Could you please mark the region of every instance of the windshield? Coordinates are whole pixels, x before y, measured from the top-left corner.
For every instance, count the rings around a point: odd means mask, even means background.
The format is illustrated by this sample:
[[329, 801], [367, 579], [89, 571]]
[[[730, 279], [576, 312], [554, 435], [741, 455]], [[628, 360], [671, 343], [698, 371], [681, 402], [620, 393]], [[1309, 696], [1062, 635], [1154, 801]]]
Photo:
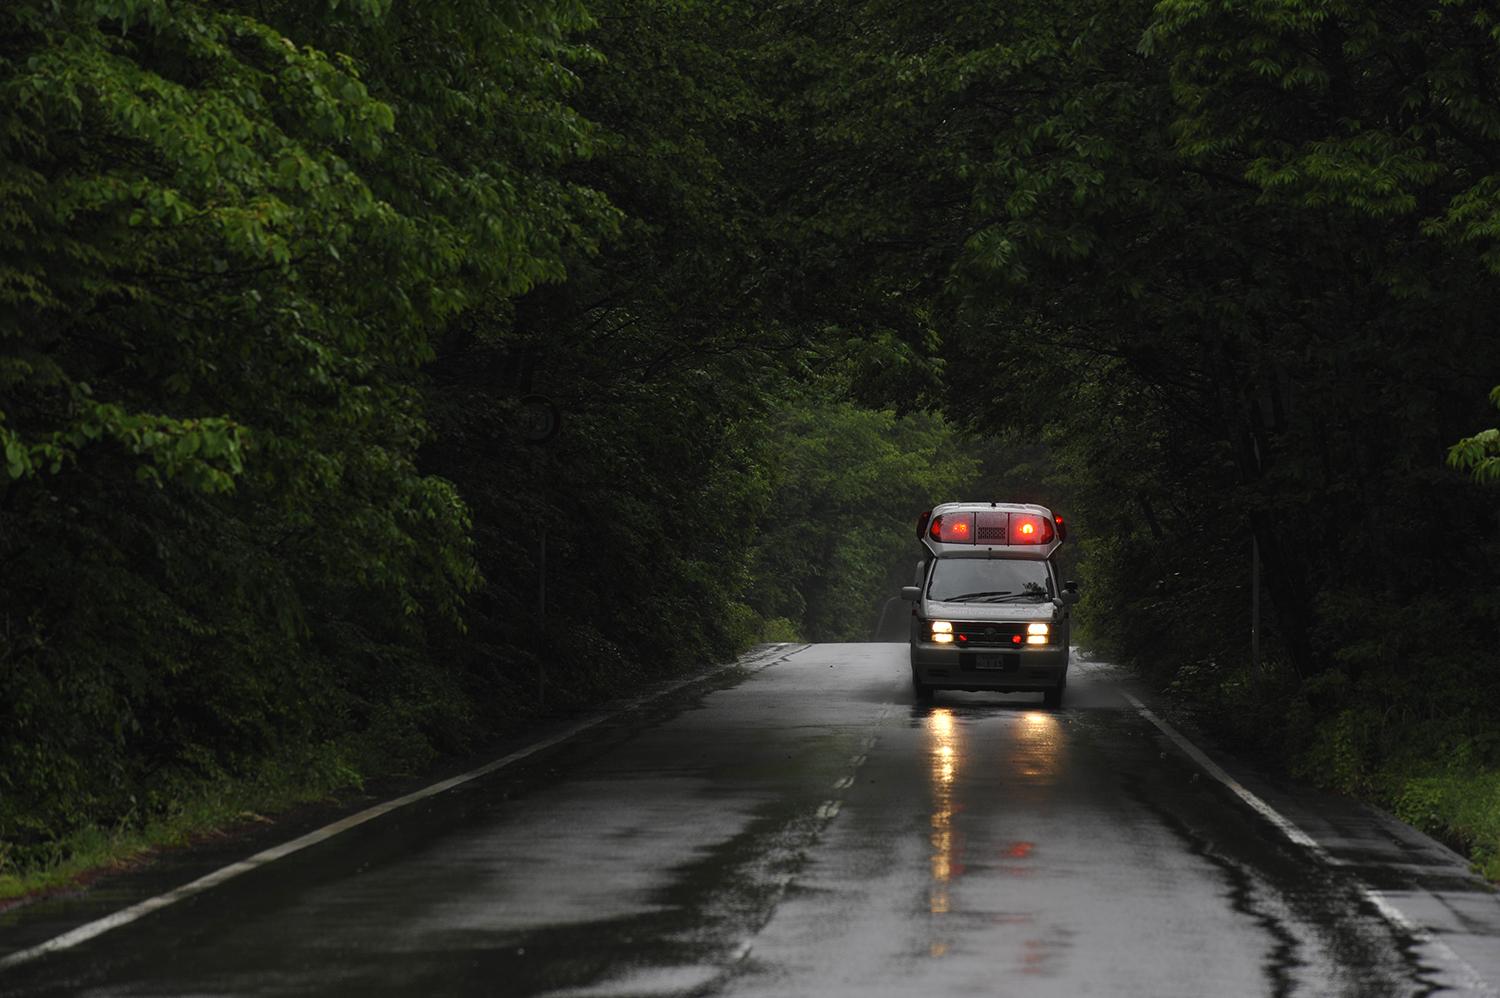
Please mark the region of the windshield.
[[1052, 594], [1052, 582], [1045, 562], [978, 559], [941, 559], [934, 565], [927, 593], [929, 599], [948, 602], [1035, 602], [1050, 598]]

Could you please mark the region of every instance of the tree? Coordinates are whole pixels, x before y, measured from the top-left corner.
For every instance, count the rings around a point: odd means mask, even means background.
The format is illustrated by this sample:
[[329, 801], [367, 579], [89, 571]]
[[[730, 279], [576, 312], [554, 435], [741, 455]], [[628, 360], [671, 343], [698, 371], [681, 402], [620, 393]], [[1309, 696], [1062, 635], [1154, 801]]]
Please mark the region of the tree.
[[[1447, 461], [1453, 467], [1468, 471], [1476, 481], [1483, 483], [1494, 483], [1500, 480], [1500, 429], [1490, 428], [1461, 440], [1450, 448]], [[1500, 407], [1500, 386], [1490, 393], [1490, 401]]]
[[[564, 103], [573, 78], [563, 63], [585, 55], [560, 39], [587, 23], [579, 6], [539, 2], [496, 12], [480, 4], [446, 3], [409, 16], [375, 0], [315, 10], [304, 5], [126, 2], [89, 6], [21, 0], [0, 14], [0, 446], [6, 462], [0, 481], [0, 630], [7, 635], [0, 685], [0, 838], [31, 846], [83, 823], [159, 811], [192, 778], [252, 770], [270, 756], [342, 760], [423, 727], [434, 741], [463, 721], [453, 676], [422, 651], [429, 634], [457, 626], [464, 593], [476, 584], [465, 506], [449, 483], [416, 467], [417, 449], [427, 433], [417, 367], [432, 356], [431, 329], [462, 309], [560, 276], [563, 247], [586, 246], [614, 222], [601, 198], [558, 177], [561, 163], [587, 153], [587, 130]], [[433, 73], [407, 73], [410, 58], [424, 59]]]
[[769, 482], [769, 498], [755, 533], [753, 580], [748, 602], [763, 619], [790, 619], [809, 641], [862, 641], [872, 637], [885, 602], [909, 584], [918, 549], [912, 532], [916, 514], [938, 503], [965, 496], [979, 472], [971, 447], [961, 442], [941, 419], [927, 413], [898, 417], [891, 411], [872, 411], [845, 401], [826, 401], [814, 398], [788, 406], [751, 430], [761, 440], [756, 449]]
[[[902, 300], [940, 334], [920, 348], [941, 360], [947, 409], [971, 428], [1051, 441], [1081, 506], [1080, 535], [1097, 539], [1088, 558], [1105, 585], [1091, 589], [1089, 609], [1110, 624], [1114, 652], [1154, 664], [1161, 677], [1208, 663], [1224, 677], [1242, 674], [1249, 642], [1181, 640], [1173, 627], [1191, 613], [1239, 631], [1252, 534], [1263, 558], [1274, 670], [1320, 714], [1392, 702], [1389, 689], [1404, 689], [1403, 712], [1447, 715], [1472, 729], [1487, 722], [1458, 699], [1419, 684], [1453, 653], [1406, 612], [1435, 593], [1482, 591], [1494, 582], [1485, 542], [1437, 550], [1421, 532], [1389, 529], [1417, 513], [1472, 539], [1493, 537], [1493, 506], [1439, 467], [1446, 444], [1473, 423], [1478, 388], [1500, 364], [1491, 324], [1497, 302], [1484, 219], [1488, 218], [1493, 104], [1485, 89], [1493, 39], [1477, 6], [1448, 3], [1438, 14], [1393, 4], [1083, 3], [1015, 4], [981, 18], [955, 5], [837, 5], [797, 22], [805, 65], [817, 63], [806, 114], [826, 113], [821, 173], [845, 199], [814, 193], [825, 228], [852, 202], [885, 225], [863, 244], [881, 247], [883, 272], [923, 275]], [[1487, 684], [1489, 653], [1468, 642], [1452, 688]], [[1494, 614], [1478, 601], [1465, 610], [1462, 635], [1478, 634]]]

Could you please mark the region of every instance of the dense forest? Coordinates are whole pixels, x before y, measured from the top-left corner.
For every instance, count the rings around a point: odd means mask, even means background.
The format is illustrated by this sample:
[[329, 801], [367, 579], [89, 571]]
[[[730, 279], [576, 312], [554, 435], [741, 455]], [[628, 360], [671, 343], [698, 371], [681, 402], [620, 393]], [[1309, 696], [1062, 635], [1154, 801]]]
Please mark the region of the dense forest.
[[[1379, 799], [1500, 869], [1500, 334], [1500, 18], [1474, 0], [852, 2], [848, 0], [435, 0], [9, 0], [0, 11], [0, 884], [11, 894], [99, 857], [98, 844], [295, 801], [476, 748], [541, 710], [590, 703], [768, 640], [866, 639], [911, 554], [911, 517], [935, 500], [983, 496], [1048, 501], [1073, 515], [1088, 647], [1187, 697], [1222, 738], [1253, 745], [1303, 777]], [[1249, 637], [1252, 572], [1265, 597], [1258, 660]]]

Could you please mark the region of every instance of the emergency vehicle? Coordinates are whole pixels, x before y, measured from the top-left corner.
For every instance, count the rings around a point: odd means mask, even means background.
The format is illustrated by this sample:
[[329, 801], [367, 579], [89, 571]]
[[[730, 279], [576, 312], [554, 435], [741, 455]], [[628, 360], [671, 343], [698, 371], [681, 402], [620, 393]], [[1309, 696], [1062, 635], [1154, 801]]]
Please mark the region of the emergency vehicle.
[[1040, 691], [1048, 708], [1060, 706], [1068, 675], [1070, 614], [1079, 597], [1077, 582], [1060, 580], [1054, 559], [1067, 535], [1063, 519], [1042, 505], [992, 502], [959, 502], [939, 505], [921, 515], [916, 531], [924, 552], [917, 566], [916, 585], [903, 588], [902, 597], [914, 603], [910, 638], [912, 686], [915, 697], [922, 701], [938, 688], [999, 692]]

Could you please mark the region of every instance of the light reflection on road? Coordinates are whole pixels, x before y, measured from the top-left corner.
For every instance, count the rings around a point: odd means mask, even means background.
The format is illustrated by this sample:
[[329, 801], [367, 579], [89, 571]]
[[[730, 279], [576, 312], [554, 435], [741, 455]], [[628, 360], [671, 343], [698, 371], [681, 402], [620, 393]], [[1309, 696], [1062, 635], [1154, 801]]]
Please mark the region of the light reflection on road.
[[[930, 800], [930, 880], [927, 903], [930, 917], [928, 955], [936, 959], [953, 953], [957, 925], [949, 920], [955, 913], [955, 880], [965, 874], [963, 835], [955, 823], [964, 806], [960, 792], [959, 772], [966, 759], [960, 721], [949, 708], [935, 708], [926, 716]], [[1008, 717], [1007, 728], [1011, 734], [1009, 758], [991, 760], [1004, 769], [995, 770], [996, 775], [1009, 773], [1009, 780], [1024, 785], [1046, 786], [1056, 781], [1061, 769], [1062, 731], [1056, 715], [1042, 710]], [[1017, 839], [999, 846], [996, 864], [988, 868], [1003, 876], [1028, 878], [1037, 873], [1034, 861], [1035, 842]], [[1030, 973], [1045, 972], [1051, 951], [1043, 939], [1022, 939], [1019, 970]], [[1007, 920], [1017, 924], [1031, 924], [1030, 914], [1011, 915]]]
[[1055, 715], [1041, 711], [1030, 711], [1023, 716], [1018, 735], [1020, 749], [1016, 762], [1019, 773], [1030, 783], [1051, 783], [1058, 774], [1060, 758], [1060, 726]]
[[963, 871], [956, 861], [958, 853], [953, 823], [955, 813], [954, 786], [959, 759], [957, 726], [951, 711], [945, 708], [936, 708], [929, 714], [927, 724], [930, 749], [930, 770], [932, 793], [932, 811], [930, 820], [931, 866], [932, 883], [929, 892], [929, 910], [933, 918], [929, 954], [935, 958], [948, 954], [951, 940], [947, 939], [942, 917], [952, 910], [951, 880]]
[[[1016, 747], [1013, 763], [1014, 771], [1023, 784], [1049, 786], [1056, 781], [1061, 769], [1061, 727], [1055, 715], [1042, 711], [1027, 711], [1015, 727]], [[1062, 950], [1057, 942], [1042, 931], [1028, 916], [1023, 923], [1028, 925], [1027, 938], [1023, 938], [1016, 968], [1020, 973], [1030, 975], [1049, 975], [1055, 971]], [[998, 871], [1003, 875], [1013, 877], [1031, 877], [1037, 873], [1034, 854], [1037, 843], [1027, 840], [1014, 840], [1002, 850], [1003, 859]]]

